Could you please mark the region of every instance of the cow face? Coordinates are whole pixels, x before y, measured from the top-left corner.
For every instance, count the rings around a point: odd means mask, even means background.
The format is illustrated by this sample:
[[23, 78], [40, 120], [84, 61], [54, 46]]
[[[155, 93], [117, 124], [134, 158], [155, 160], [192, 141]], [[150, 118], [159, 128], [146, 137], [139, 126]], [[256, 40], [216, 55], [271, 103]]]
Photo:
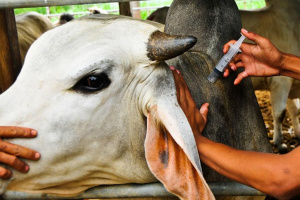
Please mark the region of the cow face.
[[[160, 140], [156, 136], [161, 134], [162, 126], [167, 135], [161, 139], [172, 138], [191, 164], [192, 168], [202, 177], [199, 158], [191, 129], [184, 114], [178, 105], [176, 95], [176, 90], [172, 74], [163, 60], [177, 56], [194, 45], [195, 41], [192, 37], [175, 37], [160, 33], [155, 26], [142, 22], [123, 17], [107, 15], [103, 16], [91, 16], [71, 22], [46, 33], [34, 43], [27, 56], [21, 73], [13, 86], [0, 96], [0, 125], [13, 125], [31, 127], [39, 131], [39, 136], [34, 139], [15, 139], [10, 141], [41, 152], [41, 160], [28, 162], [31, 168], [28, 174], [14, 173], [15, 180], [12, 180], [6, 189], [37, 193], [50, 193], [60, 195], [75, 195], [93, 186], [105, 184], [140, 183], [155, 182], [165, 171], [160, 169], [161, 165], [169, 165], [169, 159], [161, 159], [160, 152], [152, 151], [151, 143], [145, 143], [146, 155], [144, 145], [147, 129], [152, 142]], [[162, 149], [166, 158], [171, 157], [171, 152], [167, 149]], [[204, 187], [208, 188], [204, 181]]]

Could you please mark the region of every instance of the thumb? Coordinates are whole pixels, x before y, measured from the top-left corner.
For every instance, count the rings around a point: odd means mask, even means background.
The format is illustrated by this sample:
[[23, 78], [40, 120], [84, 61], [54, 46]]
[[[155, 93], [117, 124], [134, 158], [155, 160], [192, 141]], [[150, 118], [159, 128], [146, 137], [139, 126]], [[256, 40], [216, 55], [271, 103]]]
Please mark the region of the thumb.
[[208, 111], [209, 103], [205, 103], [201, 106], [200, 111], [200, 113], [202, 116], [205, 122], [207, 121], [207, 117]]
[[248, 73], [246, 71], [242, 71], [244, 72], [239, 73], [237, 77], [234, 82], [234, 85], [238, 85], [242, 80], [244, 78], [248, 77]]

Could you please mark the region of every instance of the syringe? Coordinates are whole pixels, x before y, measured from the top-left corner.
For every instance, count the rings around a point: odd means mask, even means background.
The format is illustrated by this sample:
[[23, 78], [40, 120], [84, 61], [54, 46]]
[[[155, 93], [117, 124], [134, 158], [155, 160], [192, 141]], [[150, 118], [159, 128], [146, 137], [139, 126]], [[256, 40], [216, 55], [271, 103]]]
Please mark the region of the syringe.
[[236, 44], [231, 45], [229, 50], [220, 60], [214, 69], [208, 77], [208, 80], [213, 83], [217, 82], [216, 81], [219, 77], [224, 71], [228, 64], [237, 53], [242, 51], [238, 48], [240, 47], [242, 43], [245, 38], [245, 37], [241, 32], [241, 37], [234, 43]]

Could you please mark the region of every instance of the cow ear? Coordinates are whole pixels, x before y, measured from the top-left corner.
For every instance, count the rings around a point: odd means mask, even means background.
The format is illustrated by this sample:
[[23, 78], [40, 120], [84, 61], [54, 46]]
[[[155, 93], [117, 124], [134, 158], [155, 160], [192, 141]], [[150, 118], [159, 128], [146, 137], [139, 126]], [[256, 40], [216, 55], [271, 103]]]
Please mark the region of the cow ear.
[[151, 171], [159, 181], [163, 183], [166, 189], [170, 192], [176, 195], [181, 199], [191, 200], [192, 199], [206, 199], [208, 200], [215, 199], [202, 174], [199, 156], [193, 134], [188, 122], [182, 110], [177, 106], [171, 106], [171, 104], [161, 102], [152, 108], [147, 117], [147, 133], [145, 143], [146, 160]]

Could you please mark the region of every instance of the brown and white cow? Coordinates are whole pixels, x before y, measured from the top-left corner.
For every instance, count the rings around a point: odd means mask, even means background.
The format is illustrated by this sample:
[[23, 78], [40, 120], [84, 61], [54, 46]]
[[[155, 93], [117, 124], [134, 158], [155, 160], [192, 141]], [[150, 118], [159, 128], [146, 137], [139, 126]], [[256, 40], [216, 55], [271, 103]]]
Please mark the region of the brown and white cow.
[[21, 58], [22, 63], [24, 63], [24, 59], [29, 48], [34, 41], [38, 38], [45, 32], [53, 28], [54, 26], [50, 20], [50, 19], [45, 16], [35, 12], [27, 12], [29, 13], [19, 14], [21, 15], [16, 15], [16, 23], [19, 42], [19, 46]]

